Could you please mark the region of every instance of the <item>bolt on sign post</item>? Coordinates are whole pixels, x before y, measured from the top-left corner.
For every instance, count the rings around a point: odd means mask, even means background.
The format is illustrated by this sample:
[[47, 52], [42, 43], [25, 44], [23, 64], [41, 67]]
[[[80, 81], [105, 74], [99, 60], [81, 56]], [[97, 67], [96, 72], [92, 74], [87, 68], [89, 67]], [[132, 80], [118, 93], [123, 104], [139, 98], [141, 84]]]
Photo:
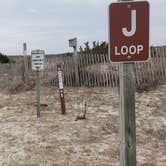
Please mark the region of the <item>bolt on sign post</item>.
[[69, 42], [69, 47], [73, 47], [74, 51], [74, 52], [73, 56], [74, 54], [73, 58], [74, 57], [75, 71], [75, 80], [76, 86], [79, 86], [79, 79], [78, 66], [78, 62], [77, 47], [77, 38], [72, 38], [74, 39], [70, 39]]
[[65, 114], [66, 113], [65, 102], [64, 93], [63, 82], [62, 73], [62, 69], [61, 64], [58, 64], [57, 67], [58, 76], [59, 88], [60, 97], [61, 105], [62, 114]]
[[120, 90], [120, 166], [136, 166], [136, 135], [135, 112], [135, 83], [134, 62], [139, 61], [145, 61], [149, 59], [149, 3], [146, 1], [141, 1], [133, 2], [130, 0], [124, 1], [126, 0], [120, 0], [116, 3], [110, 4], [109, 9], [109, 54], [111, 62], [119, 63]]
[[42, 50], [35, 50], [31, 52], [31, 60], [32, 70], [36, 72], [36, 93], [37, 109], [37, 116], [39, 119], [40, 115], [40, 71], [44, 69], [44, 60], [45, 52]]

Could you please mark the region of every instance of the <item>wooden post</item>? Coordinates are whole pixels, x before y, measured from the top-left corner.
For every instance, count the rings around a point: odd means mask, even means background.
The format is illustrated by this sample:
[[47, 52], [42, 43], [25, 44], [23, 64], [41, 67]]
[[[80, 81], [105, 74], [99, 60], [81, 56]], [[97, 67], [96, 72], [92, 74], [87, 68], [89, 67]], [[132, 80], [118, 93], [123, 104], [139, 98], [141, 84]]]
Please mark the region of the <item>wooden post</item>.
[[120, 166], [136, 166], [136, 133], [135, 114], [135, 87], [134, 68], [134, 63], [123, 63], [125, 64], [120, 64], [120, 68], [119, 72], [120, 76]]
[[36, 94], [37, 108], [37, 118], [41, 117], [40, 116], [40, 83], [39, 70], [37, 70], [36, 73]]
[[33, 69], [36, 73], [36, 100], [37, 104], [36, 102], [37, 106], [37, 118], [41, 117], [40, 116], [40, 71], [44, 69], [44, 54], [45, 56], [44, 50], [35, 50], [31, 52], [31, 58], [32, 62], [31, 60], [32, 71]]
[[73, 47], [74, 51], [73, 56], [74, 66], [75, 80], [75, 85], [78, 86], [79, 86], [79, 79], [78, 66], [78, 62], [77, 47], [77, 38], [72, 38], [74, 39], [70, 39], [69, 42], [69, 47]]
[[26, 43], [23, 43], [23, 54], [24, 58], [23, 56], [24, 60], [24, 67], [23, 80], [25, 83], [27, 80], [27, 47]]
[[73, 47], [74, 49], [74, 56], [75, 70], [75, 80], [76, 86], [79, 86], [79, 79], [78, 66], [78, 59], [77, 50], [77, 46]]
[[[135, 112], [135, 78], [134, 67], [134, 63], [121, 63], [119, 66], [120, 87], [120, 166], [136, 166], [136, 131]], [[127, 1], [125, 0], [117, 0], [120, 1]], [[133, 1], [131, 0], [126, 0], [129, 1]]]
[[58, 64], [57, 67], [58, 76], [59, 88], [60, 97], [61, 105], [61, 110], [62, 114], [66, 114], [65, 102], [64, 93], [63, 82], [62, 75], [62, 71], [61, 64]]

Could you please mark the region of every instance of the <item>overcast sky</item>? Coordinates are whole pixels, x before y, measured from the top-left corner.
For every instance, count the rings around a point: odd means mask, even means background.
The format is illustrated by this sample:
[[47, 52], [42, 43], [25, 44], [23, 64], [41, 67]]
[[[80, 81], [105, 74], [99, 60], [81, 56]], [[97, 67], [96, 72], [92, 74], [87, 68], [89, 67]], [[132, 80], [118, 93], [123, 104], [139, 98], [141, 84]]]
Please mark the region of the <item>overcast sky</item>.
[[[116, 0], [0, 0], [0, 7], [1, 5], [0, 14], [0, 52], [7, 54], [22, 54], [22, 43], [25, 42], [27, 43], [28, 53], [35, 49], [42, 49], [46, 51], [46, 53], [61, 53], [65, 52], [72, 51], [72, 49], [68, 47], [68, 39], [75, 37], [77, 37], [80, 45], [87, 41], [108, 41], [108, 16], [107, 11], [108, 5], [112, 2], [116, 2]], [[150, 43], [154, 45], [166, 45], [166, 0], [149, 0], [151, 7], [150, 26]]]

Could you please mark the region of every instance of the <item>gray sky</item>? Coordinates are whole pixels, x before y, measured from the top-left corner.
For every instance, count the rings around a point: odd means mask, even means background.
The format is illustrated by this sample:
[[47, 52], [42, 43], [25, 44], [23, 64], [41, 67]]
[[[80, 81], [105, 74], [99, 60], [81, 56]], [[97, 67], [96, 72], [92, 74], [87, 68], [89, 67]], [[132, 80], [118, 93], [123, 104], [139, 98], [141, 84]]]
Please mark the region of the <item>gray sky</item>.
[[[65, 52], [72, 51], [72, 49], [68, 47], [68, 39], [75, 37], [77, 37], [79, 41], [78, 45], [83, 45], [84, 42], [89, 41], [108, 41], [108, 20], [107, 11], [108, 5], [112, 2], [116, 2], [116, 0], [0, 0], [0, 7], [1, 5], [0, 14], [0, 52], [7, 54], [22, 54], [22, 43], [27, 41], [28, 53], [29, 53], [34, 49], [44, 49], [48, 53], [61, 53]], [[166, 45], [166, 8], [166, 0], [149, 0], [151, 6], [150, 31], [150, 43], [154, 45]]]

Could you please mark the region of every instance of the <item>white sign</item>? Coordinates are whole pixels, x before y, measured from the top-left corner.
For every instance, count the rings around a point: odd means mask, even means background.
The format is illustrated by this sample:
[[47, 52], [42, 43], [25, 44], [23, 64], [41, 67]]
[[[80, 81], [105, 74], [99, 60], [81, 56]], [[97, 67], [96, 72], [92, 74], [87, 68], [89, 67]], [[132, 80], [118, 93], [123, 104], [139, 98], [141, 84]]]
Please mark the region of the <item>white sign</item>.
[[69, 42], [69, 47], [76, 47], [77, 45], [77, 38], [72, 38], [74, 39], [70, 39]]
[[32, 66], [32, 70], [43, 70], [44, 68], [44, 54], [45, 54], [43, 50], [35, 50], [37, 51], [32, 51], [31, 54]]
[[59, 89], [63, 89], [63, 82], [62, 75], [62, 71], [58, 71], [58, 75], [59, 85]]

